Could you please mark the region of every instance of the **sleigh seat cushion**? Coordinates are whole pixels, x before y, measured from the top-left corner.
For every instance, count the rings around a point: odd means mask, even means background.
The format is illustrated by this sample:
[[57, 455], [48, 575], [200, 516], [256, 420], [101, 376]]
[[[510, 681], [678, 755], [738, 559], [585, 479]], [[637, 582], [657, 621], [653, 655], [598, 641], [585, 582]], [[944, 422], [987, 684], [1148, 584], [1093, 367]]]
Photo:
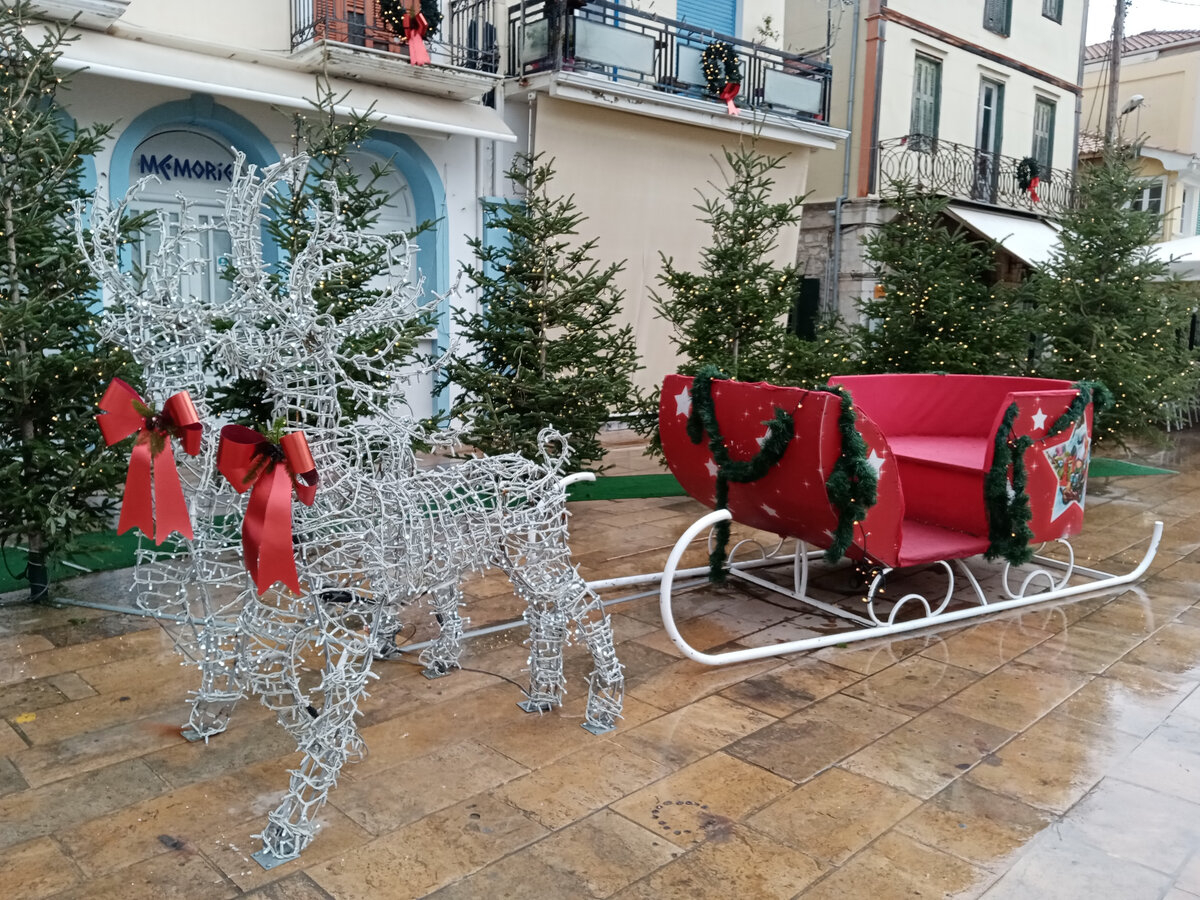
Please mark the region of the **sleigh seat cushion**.
[[896, 457], [902, 460], [918, 460], [950, 467], [981, 471], [986, 469], [988, 460], [988, 448], [995, 440], [982, 436], [925, 435], [909, 434], [888, 437], [889, 443]]
[[902, 525], [903, 540], [899, 549], [897, 566], [913, 566], [951, 559], [964, 559], [985, 552], [989, 543], [987, 539], [906, 517]]

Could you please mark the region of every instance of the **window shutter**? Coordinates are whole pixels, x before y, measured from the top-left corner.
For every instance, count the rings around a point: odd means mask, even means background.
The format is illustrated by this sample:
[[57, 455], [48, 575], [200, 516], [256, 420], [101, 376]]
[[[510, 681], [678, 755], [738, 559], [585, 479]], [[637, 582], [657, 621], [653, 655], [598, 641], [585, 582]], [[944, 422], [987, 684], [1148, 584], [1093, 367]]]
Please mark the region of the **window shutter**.
[[736, 0], [678, 0], [675, 18], [695, 27], [709, 29], [725, 35], [736, 36], [736, 27], [735, 12]]

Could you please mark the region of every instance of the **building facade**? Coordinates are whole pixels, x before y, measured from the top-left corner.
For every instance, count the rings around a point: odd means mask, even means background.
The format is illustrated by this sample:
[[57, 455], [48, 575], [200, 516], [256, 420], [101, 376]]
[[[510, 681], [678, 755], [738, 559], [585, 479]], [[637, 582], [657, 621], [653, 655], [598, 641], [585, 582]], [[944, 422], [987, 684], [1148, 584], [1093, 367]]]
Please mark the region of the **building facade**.
[[[809, 185], [809, 161], [814, 150], [839, 147], [845, 132], [828, 125], [830, 69], [823, 55], [783, 48], [782, 27], [800, 4], [774, 0], [641, 0], [635, 2], [527, 0], [509, 9], [507, 72], [502, 104], [505, 120], [518, 137], [517, 149], [553, 159], [557, 190], [574, 196], [579, 209], [588, 218], [581, 231], [601, 238], [598, 249], [606, 261], [626, 261], [616, 283], [625, 291], [625, 315], [633, 327], [644, 369], [637, 378], [644, 387], [653, 387], [677, 367], [667, 325], [655, 313], [653, 297], [664, 255], [681, 268], [699, 269], [700, 253], [712, 236], [696, 208], [702, 196], [713, 197], [722, 184], [723, 149], [751, 143], [765, 154], [786, 158], [776, 182], [778, 196], [805, 193]], [[739, 60], [744, 80], [731, 107], [707, 93], [701, 55], [714, 42], [726, 43]], [[780, 235], [779, 262], [794, 261], [798, 227]], [[560, 21], [555, 7], [565, 7]]]
[[[494, 45], [486, 57], [477, 40], [498, 12], [491, 0], [457, 3], [428, 41], [430, 64], [412, 66], [406, 47], [382, 23], [375, 0], [211, 0], [200, 8], [183, 0], [45, 0], [35, 5], [49, 20], [77, 16], [78, 36], [66, 49], [62, 68], [78, 72], [59, 100], [78, 123], [116, 123], [105, 150], [92, 161], [93, 186], [114, 202], [143, 177], [155, 176], [140, 195], [139, 207], [176, 210], [182, 194], [201, 223], [215, 224], [207, 251], [211, 263], [189, 288], [206, 293], [227, 289], [218, 273], [226, 239], [218, 223], [236, 152], [244, 154], [248, 163], [261, 167], [297, 151], [291, 117], [311, 111], [319, 74], [327, 77], [343, 111], [370, 109], [378, 125], [351, 162], [364, 174], [375, 164], [386, 172], [380, 186], [393, 193], [376, 228], [400, 231], [427, 220], [435, 224], [418, 239], [416, 259], [428, 296], [448, 293], [461, 260], [468, 255], [467, 239], [480, 234], [478, 197], [492, 192], [486, 164], [496, 143], [516, 140], [498, 113], [481, 100], [501, 82]], [[406, 392], [415, 416], [446, 408], [448, 398], [428, 380]], [[423, 349], [443, 348], [450, 343], [452, 325], [446, 300]]]
[[[1117, 95], [1119, 139], [1126, 143], [1137, 143], [1139, 156], [1137, 169], [1143, 180], [1141, 195], [1135, 202], [1143, 208], [1163, 215], [1162, 241], [1200, 235], [1200, 111], [1196, 110], [1200, 92], [1200, 30], [1152, 31], [1123, 38]], [[1080, 143], [1080, 158], [1084, 161], [1099, 155], [1111, 77], [1109, 41], [1087, 46], [1085, 53], [1083, 106], [1085, 139]]]
[[[414, 66], [408, 46], [388, 28], [377, 0], [209, 0], [201, 9], [183, 0], [37, 0], [46, 19], [77, 18], [78, 40], [67, 50], [63, 68], [79, 71], [62, 102], [78, 123], [116, 122], [109, 145], [94, 161], [95, 187], [115, 201], [143, 176], [157, 176], [140, 197], [142, 207], [177, 208], [176, 194], [184, 194], [196, 216], [216, 221], [236, 152], [260, 167], [296, 150], [290, 117], [311, 108], [319, 74], [327, 78], [344, 111], [369, 109], [379, 124], [353, 160], [364, 171], [382, 165], [393, 197], [379, 226], [395, 230], [429, 220], [435, 225], [419, 237], [417, 260], [428, 295], [447, 293], [470, 254], [469, 239], [484, 239], [483, 200], [511, 195], [504, 173], [518, 150], [554, 159], [557, 190], [574, 196], [605, 261], [624, 261], [625, 320], [634, 326], [644, 365], [641, 383], [651, 387], [675, 367], [675, 357], [651, 299], [663, 253], [683, 266], [696, 264], [708, 231], [697, 222], [697, 192], [722, 179], [716, 162], [723, 147], [754, 140], [764, 151], [789, 157], [779, 185], [780, 193], [804, 193], [810, 152], [835, 147], [844, 133], [828, 125], [829, 69], [824, 61], [779, 49], [785, 0], [685, 0], [620, 4], [603, 0], [442, 0], [440, 27], [426, 39], [430, 63]], [[700, 55], [714, 41], [728, 41], [744, 71], [743, 91], [728, 104], [706, 93]], [[445, 348], [454, 339], [449, 303], [471, 308], [475, 299], [464, 293], [444, 301], [425, 350]], [[429, 382], [410, 388], [409, 401], [417, 416], [449, 408], [449, 396]], [[209, 272], [197, 278], [196, 291], [221, 291], [222, 231], [212, 232]], [[791, 260], [797, 235], [786, 235], [780, 258]]]
[[[888, 217], [887, 200], [892, 182], [903, 179], [915, 187], [951, 198], [950, 214], [970, 230], [1002, 242], [1006, 254], [997, 262], [1001, 279], [1019, 278], [1021, 269], [1044, 260], [1054, 233], [1044, 220], [1070, 199], [1074, 173], [1086, 7], [1084, 0], [988, 1], [937, 5], [915, 0], [855, 0], [847, 3], [830, 51], [834, 76], [831, 121], [854, 132], [842, 152], [819, 152], [813, 155], [809, 180], [813, 191], [806, 206], [801, 255], [807, 277], [817, 283], [825, 310], [856, 316], [856, 301], [874, 291], [874, 280], [860, 250], [862, 236]], [[786, 40], [797, 41], [826, 25], [819, 11], [803, 4], [809, 15], [788, 16]], [[1036, 171], [1039, 180], [1030, 191], [1027, 175]]]

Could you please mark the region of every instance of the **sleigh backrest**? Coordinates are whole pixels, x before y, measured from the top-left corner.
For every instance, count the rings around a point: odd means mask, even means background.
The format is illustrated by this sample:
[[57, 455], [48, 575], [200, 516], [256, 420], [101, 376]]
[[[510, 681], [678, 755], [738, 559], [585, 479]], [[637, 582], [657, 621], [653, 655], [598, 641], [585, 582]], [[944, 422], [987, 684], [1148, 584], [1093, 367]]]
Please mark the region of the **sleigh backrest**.
[[[730, 483], [728, 507], [735, 521], [767, 532], [799, 538], [817, 547], [830, 547], [839, 517], [827, 494], [826, 483], [844, 449], [839, 424], [841, 400], [838, 394], [765, 384], [713, 380], [712, 385], [713, 407], [725, 447], [733, 461], [754, 458], [777, 408], [792, 415], [795, 433], [781, 460], [758, 480], [747, 484]], [[687, 422], [692, 410], [692, 377], [671, 374], [665, 379], [660, 399], [659, 425], [662, 444], [669, 468], [690, 496], [712, 508], [715, 503], [717, 467], [710, 448], [711, 435], [706, 433], [698, 444], [687, 434]], [[882, 470], [878, 486], [879, 501], [855, 529], [851, 557], [863, 556], [864, 543], [867, 554], [887, 559], [898, 544], [904, 505], [893, 465]], [[875, 461], [891, 456], [882, 432], [861, 414], [856, 425]]]

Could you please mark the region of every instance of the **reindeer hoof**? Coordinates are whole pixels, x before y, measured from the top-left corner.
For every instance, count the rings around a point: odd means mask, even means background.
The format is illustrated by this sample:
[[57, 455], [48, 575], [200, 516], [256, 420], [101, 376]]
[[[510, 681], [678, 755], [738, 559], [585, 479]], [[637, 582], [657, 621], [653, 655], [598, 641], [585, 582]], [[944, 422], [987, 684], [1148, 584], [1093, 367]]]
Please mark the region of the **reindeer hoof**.
[[598, 722], [583, 722], [580, 726], [594, 735], [600, 735], [615, 730], [615, 724], [610, 723], [606, 724]]
[[444, 663], [436, 662], [422, 669], [422, 673], [427, 679], [431, 680], [439, 678], [449, 674], [452, 667]]
[[551, 711], [554, 707], [554, 703], [550, 701], [543, 701], [525, 700], [517, 704], [521, 709], [528, 713], [537, 713], [541, 714]]

